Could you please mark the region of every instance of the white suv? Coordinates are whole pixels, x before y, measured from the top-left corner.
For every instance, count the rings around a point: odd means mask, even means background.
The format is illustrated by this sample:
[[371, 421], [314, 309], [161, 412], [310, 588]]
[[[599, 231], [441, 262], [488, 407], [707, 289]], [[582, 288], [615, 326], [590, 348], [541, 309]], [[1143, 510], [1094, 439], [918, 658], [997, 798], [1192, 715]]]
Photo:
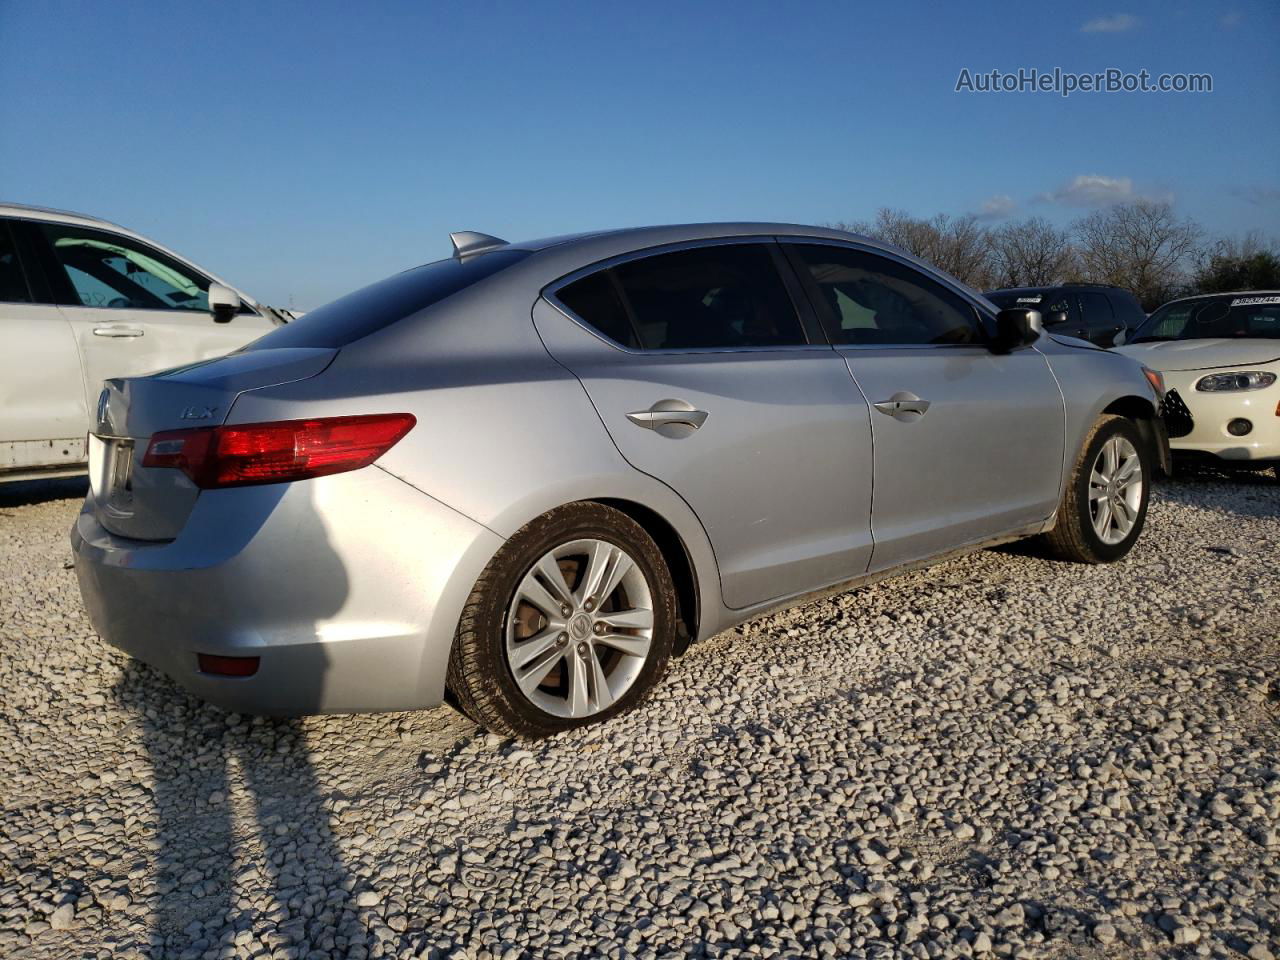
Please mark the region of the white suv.
[[165, 248], [114, 224], [77, 214], [20, 205], [0, 204], [0, 461], [0, 482], [83, 473], [86, 469], [86, 438], [105, 379], [138, 375], [227, 354], [291, 318], [289, 314], [265, 307]]

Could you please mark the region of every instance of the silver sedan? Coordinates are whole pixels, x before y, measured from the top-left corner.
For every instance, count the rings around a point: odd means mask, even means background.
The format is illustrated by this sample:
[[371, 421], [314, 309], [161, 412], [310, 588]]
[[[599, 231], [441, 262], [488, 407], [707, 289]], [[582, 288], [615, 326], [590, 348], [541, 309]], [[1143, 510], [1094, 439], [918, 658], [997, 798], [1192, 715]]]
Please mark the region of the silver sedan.
[[901, 251], [834, 230], [773, 224], [717, 224], [634, 229], [511, 244], [477, 233], [454, 234], [455, 256], [401, 273], [321, 308], [224, 359], [105, 384], [90, 442], [91, 490], [71, 536], [83, 599], [100, 635], [211, 701], [237, 711], [279, 714], [416, 709], [447, 701], [493, 731], [532, 738], [603, 719], [636, 705], [688, 645], [765, 611], [991, 544], [1036, 535], [1060, 559], [1098, 563], [1123, 558], [1142, 531], [1151, 477], [1166, 461], [1158, 377], [1126, 357], [1041, 332], [1034, 310], [1004, 310]]

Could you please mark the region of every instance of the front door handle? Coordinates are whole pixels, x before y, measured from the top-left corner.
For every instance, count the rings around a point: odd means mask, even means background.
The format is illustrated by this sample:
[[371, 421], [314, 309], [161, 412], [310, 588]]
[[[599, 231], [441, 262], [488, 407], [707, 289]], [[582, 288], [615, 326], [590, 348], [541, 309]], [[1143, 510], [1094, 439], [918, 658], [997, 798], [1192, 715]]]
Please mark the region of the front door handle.
[[922, 417], [930, 409], [931, 403], [909, 392], [901, 391], [892, 396], [889, 400], [874, 402], [873, 406], [877, 411], [906, 422], [912, 422]]
[[145, 331], [141, 328], [109, 325], [109, 326], [94, 327], [92, 332], [95, 336], [113, 338], [133, 338], [143, 336]]
[[709, 416], [707, 412], [695, 408], [685, 401], [676, 399], [664, 399], [653, 404], [649, 409], [627, 413], [627, 419], [637, 426], [656, 431], [665, 436], [684, 436], [684, 427], [691, 431], [700, 428]]

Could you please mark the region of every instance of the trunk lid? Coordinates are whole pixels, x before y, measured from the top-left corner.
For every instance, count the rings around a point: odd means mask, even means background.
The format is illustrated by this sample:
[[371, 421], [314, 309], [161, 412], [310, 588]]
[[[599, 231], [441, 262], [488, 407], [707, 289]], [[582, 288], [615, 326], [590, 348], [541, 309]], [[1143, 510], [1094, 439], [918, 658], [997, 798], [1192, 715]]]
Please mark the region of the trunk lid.
[[283, 348], [239, 353], [145, 376], [107, 380], [99, 399], [94, 427], [89, 439], [90, 495], [98, 521], [113, 534], [138, 540], [171, 540], [177, 536], [201, 492], [181, 470], [141, 466], [150, 439], [156, 432], [221, 425], [237, 397], [245, 391], [307, 379], [321, 373], [338, 353], [334, 348]]

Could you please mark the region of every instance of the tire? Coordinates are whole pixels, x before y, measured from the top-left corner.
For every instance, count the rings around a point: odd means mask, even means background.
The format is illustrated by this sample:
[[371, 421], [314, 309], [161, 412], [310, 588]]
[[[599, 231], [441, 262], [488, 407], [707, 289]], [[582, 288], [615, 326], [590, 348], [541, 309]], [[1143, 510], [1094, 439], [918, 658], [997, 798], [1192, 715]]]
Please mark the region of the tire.
[[[609, 718], [637, 706], [665, 673], [675, 640], [677, 618], [674, 584], [658, 546], [640, 525], [625, 514], [599, 503], [579, 502], [557, 508], [525, 525], [497, 552], [476, 583], [463, 610], [449, 659], [447, 686], [460, 711], [493, 733], [525, 739], [539, 738]], [[600, 581], [599, 598], [589, 595], [595, 581]]]
[[[1122, 417], [1109, 415], [1100, 418], [1084, 444], [1059, 507], [1056, 527], [1042, 537], [1049, 554], [1058, 559], [1074, 562], [1095, 564], [1115, 562], [1129, 553], [1142, 531], [1147, 511], [1153, 467], [1151, 451], [1134, 422]], [[1112, 451], [1131, 452], [1137, 459], [1139, 490], [1135, 493], [1129, 488], [1097, 487], [1104, 495], [1111, 520], [1105, 526], [1107, 537], [1101, 535], [1096, 524], [1099, 520], [1090, 497], [1092, 477], [1096, 466], [1100, 469], [1099, 477], [1107, 477], [1103, 452], [1112, 443]], [[1129, 519], [1128, 530], [1122, 529], [1124, 516], [1110, 505], [1116, 500], [1105, 493], [1109, 488], [1117, 494]], [[1129, 463], [1127, 454], [1121, 465]]]

